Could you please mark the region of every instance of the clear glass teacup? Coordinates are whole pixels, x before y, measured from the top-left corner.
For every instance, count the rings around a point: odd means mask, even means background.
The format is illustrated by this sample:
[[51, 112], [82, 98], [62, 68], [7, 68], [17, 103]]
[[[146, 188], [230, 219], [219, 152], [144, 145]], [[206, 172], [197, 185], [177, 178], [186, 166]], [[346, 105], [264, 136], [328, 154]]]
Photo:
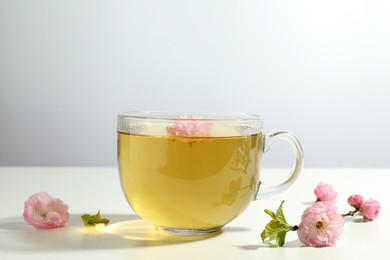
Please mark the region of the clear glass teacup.
[[300, 172], [303, 162], [303, 152], [298, 139], [292, 134], [286, 131], [279, 131], [268, 134], [262, 133], [263, 123], [259, 116], [241, 113], [227, 113], [192, 111], [139, 111], [123, 113], [118, 116], [118, 158], [120, 178], [123, 191], [130, 205], [138, 215], [162, 231], [179, 234], [198, 234], [215, 232], [235, 218], [257, 197], [260, 185], [261, 154], [267, 151], [275, 139], [289, 140], [297, 157], [292, 170], [286, 181], [272, 188], [279, 190], [291, 184]]

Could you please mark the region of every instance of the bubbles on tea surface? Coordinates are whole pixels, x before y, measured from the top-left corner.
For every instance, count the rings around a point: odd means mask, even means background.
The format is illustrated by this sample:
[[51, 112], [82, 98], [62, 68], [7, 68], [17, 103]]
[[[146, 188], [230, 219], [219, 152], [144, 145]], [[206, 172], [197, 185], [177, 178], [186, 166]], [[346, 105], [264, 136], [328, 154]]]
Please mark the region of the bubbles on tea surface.
[[[141, 122], [135, 119], [121, 118], [118, 122], [118, 132], [119, 132], [137, 135], [160, 136], [168, 136], [170, 127], [172, 127], [172, 122], [167, 121], [153, 122]], [[260, 123], [255, 125], [245, 124], [240, 123], [236, 124], [226, 124], [218, 122], [215, 122], [210, 132], [209, 137], [224, 137], [243, 136], [247, 136], [261, 133], [262, 126]]]
[[119, 132], [125, 133], [138, 135], [142, 133], [145, 129], [145, 128], [144, 124], [136, 122], [133, 121], [125, 118], [123, 118], [118, 121], [118, 125], [117, 127]]

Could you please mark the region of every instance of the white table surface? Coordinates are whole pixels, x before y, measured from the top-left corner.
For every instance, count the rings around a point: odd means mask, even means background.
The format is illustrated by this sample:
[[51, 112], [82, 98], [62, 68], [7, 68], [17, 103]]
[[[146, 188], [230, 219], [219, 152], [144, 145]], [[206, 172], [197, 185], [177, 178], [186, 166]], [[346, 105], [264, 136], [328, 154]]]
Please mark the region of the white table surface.
[[[43, 168], [21, 167], [0, 167], [0, 259], [100, 259], [317, 259], [383, 259], [388, 257], [390, 229], [389, 220], [390, 188], [388, 184], [390, 180], [390, 169], [315, 169], [305, 168], [296, 182], [288, 189], [276, 195], [261, 198], [253, 202], [243, 214], [224, 227], [223, 232], [206, 239], [194, 240], [190, 237], [176, 237], [156, 233], [150, 225], [136, 216], [127, 203], [122, 193], [116, 168]], [[274, 248], [262, 243], [259, 235], [270, 218], [263, 212], [264, 207], [275, 211], [282, 200], [285, 200], [284, 209], [287, 220], [290, 224], [299, 224], [301, 214], [314, 200], [313, 188], [321, 181], [331, 184], [338, 193], [337, 205], [342, 213], [351, 210], [346, 200], [349, 195], [359, 193], [368, 198], [374, 198], [381, 202], [382, 208], [379, 216], [374, 222], [364, 222], [346, 218], [344, 232], [336, 246], [324, 248], [303, 247], [298, 240], [295, 232], [288, 232], [284, 248]], [[24, 201], [31, 195], [40, 191], [47, 191], [54, 197], [58, 197], [69, 205], [70, 221], [66, 227], [52, 230], [37, 230], [25, 223], [22, 216]], [[99, 208], [103, 216], [111, 219], [111, 224], [102, 231], [84, 227], [80, 216], [84, 213], [94, 214]], [[263, 180], [273, 181], [274, 177], [284, 175], [287, 169], [262, 169]]]

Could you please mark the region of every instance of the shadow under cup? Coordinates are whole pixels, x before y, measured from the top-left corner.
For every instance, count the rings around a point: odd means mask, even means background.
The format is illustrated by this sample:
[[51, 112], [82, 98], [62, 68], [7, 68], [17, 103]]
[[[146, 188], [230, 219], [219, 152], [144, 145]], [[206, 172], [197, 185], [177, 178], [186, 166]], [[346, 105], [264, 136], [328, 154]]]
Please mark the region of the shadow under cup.
[[163, 231], [178, 234], [197, 234], [214, 232], [238, 216], [256, 196], [259, 179], [261, 156], [267, 140], [262, 132], [262, 121], [258, 116], [236, 113], [219, 113], [184, 111], [145, 111], [124, 113], [118, 116], [118, 157], [120, 178], [123, 191], [129, 203], [135, 212], [144, 219]]

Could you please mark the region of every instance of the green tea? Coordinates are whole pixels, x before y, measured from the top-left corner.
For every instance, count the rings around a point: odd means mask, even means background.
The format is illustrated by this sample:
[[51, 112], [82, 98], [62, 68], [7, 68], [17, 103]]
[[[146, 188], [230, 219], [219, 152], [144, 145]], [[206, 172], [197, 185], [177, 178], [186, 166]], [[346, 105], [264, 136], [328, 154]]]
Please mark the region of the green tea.
[[204, 137], [200, 138], [186, 137], [134, 135], [118, 132], [118, 156], [120, 176], [122, 188], [131, 207], [144, 219], [157, 226], [184, 229], [207, 229], [221, 227], [239, 215], [254, 198], [256, 187], [259, 177], [260, 159], [262, 148], [262, 138], [261, 134], [245, 136], [223, 137]]

